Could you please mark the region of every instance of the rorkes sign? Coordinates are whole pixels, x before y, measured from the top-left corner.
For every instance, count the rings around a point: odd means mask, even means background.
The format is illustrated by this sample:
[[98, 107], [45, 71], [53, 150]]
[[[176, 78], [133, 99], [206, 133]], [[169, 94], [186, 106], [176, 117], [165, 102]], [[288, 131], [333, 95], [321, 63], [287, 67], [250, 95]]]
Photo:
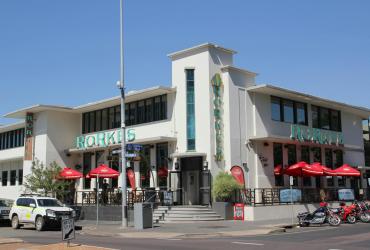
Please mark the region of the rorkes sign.
[[[120, 144], [122, 140], [122, 138], [121, 129], [115, 129], [117, 130], [113, 130], [104, 132], [99, 132], [91, 134], [78, 136], [76, 139], [76, 146], [78, 149], [82, 149], [96, 147], [106, 147], [111, 145]], [[126, 131], [126, 141], [130, 142], [135, 140], [135, 135], [136, 137], [135, 130], [133, 129], [129, 129], [127, 130]]]

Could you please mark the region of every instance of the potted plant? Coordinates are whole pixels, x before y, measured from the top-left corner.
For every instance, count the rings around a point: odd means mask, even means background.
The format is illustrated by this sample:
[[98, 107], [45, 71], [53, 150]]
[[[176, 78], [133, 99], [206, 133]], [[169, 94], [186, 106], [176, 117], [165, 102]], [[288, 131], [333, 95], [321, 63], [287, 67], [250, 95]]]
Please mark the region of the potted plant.
[[230, 220], [233, 219], [233, 209], [232, 198], [236, 191], [242, 188], [240, 184], [239, 185], [233, 176], [228, 173], [224, 173], [220, 172], [216, 177], [213, 183], [213, 187], [212, 192], [214, 199], [212, 206], [213, 210], [226, 220]]

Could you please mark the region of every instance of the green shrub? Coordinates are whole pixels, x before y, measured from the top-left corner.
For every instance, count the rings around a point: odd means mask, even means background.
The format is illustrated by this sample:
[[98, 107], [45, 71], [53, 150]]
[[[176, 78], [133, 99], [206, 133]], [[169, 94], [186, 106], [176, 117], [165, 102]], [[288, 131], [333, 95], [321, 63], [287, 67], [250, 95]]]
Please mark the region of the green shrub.
[[228, 173], [226, 173], [220, 172], [216, 177], [213, 183], [213, 188], [212, 193], [215, 200], [216, 201], [222, 201], [226, 202], [230, 200], [232, 196], [235, 191], [242, 188], [242, 186], [241, 185], [237, 183], [233, 176]]

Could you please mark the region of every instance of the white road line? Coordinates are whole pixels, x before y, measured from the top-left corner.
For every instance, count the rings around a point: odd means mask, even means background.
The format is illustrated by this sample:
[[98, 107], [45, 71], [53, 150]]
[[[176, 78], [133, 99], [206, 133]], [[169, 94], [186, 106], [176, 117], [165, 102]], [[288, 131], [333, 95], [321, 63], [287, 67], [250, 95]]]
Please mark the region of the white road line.
[[262, 246], [265, 244], [260, 243], [256, 243], [246, 242], [231, 242], [231, 243], [236, 244], [249, 245]]
[[163, 240], [176, 241], [180, 241], [183, 239], [169, 238], [155, 238], [158, 240]]

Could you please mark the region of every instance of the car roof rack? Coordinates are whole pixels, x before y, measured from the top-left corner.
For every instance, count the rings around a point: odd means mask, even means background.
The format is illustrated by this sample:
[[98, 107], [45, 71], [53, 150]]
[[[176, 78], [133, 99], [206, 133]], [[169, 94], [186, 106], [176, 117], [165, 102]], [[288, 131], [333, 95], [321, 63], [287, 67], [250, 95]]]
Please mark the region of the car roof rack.
[[42, 195], [41, 194], [33, 193], [24, 193], [20, 195], [21, 197], [30, 196], [36, 196], [41, 197]]

